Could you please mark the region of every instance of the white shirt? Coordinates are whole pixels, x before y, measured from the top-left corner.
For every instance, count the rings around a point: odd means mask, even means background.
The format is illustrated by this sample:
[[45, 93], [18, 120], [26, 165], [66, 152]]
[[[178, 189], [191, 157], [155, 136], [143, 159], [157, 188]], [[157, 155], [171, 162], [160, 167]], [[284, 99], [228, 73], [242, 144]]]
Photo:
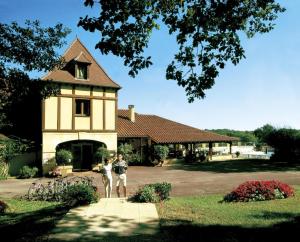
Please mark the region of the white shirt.
[[108, 164], [103, 166], [104, 171], [105, 170], [107, 177], [111, 178], [112, 176], [111, 169], [112, 171], [112, 164], [110, 163]]

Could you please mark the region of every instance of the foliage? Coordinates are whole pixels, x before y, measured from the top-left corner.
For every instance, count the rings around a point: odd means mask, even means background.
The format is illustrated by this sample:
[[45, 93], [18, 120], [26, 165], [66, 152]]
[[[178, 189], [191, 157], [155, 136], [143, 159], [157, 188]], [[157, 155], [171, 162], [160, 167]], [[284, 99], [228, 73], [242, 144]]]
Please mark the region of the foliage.
[[72, 207], [77, 206], [85, 205], [97, 202], [98, 198], [96, 192], [92, 187], [85, 184], [75, 184], [68, 186], [65, 191], [63, 198], [64, 201], [67, 205]]
[[276, 128], [269, 124], [267, 124], [263, 126], [254, 130], [253, 132], [256, 137], [257, 137], [256, 148], [257, 150], [261, 150], [262, 146], [266, 144], [267, 142], [267, 136], [275, 130], [275, 129]]
[[153, 203], [159, 202], [159, 197], [157, 193], [155, 191], [154, 187], [145, 185], [147, 186], [145, 186], [137, 191], [137, 192], [131, 199], [136, 202], [140, 202]]
[[300, 131], [298, 130], [292, 129], [283, 128], [279, 129], [275, 129], [268, 134], [267, 134], [265, 138], [264, 138], [266, 143], [270, 146], [274, 148], [274, 156], [271, 158], [274, 160], [288, 160], [291, 162], [300, 160]]
[[225, 196], [224, 199], [225, 202], [239, 202], [260, 201], [277, 199], [281, 199], [289, 197], [294, 196], [294, 189], [288, 185], [279, 181], [248, 181], [238, 186], [235, 190]]
[[58, 165], [64, 165], [71, 164], [71, 162], [73, 158], [73, 156], [71, 152], [67, 150], [63, 149], [62, 149], [56, 152], [56, 161]]
[[171, 184], [166, 182], [161, 182], [163, 183], [157, 183], [148, 185], [154, 188], [156, 193], [157, 193], [161, 201], [163, 200], [167, 200], [169, 198], [171, 189]]
[[3, 180], [8, 178], [9, 174], [8, 175], [9, 169], [9, 164], [5, 162], [0, 160], [0, 180]]
[[104, 54], [111, 53], [124, 59], [124, 65], [130, 68], [129, 75], [135, 77], [141, 69], [147, 68], [152, 64], [150, 56], [144, 56], [144, 51], [147, 47], [153, 30], [160, 28], [160, 24], [164, 24], [167, 28], [170, 35], [175, 35], [179, 49], [166, 70], [166, 79], [177, 80], [177, 84], [185, 89], [189, 102], [193, 102], [195, 98], [204, 98], [206, 90], [212, 87], [219, 72], [229, 61], [235, 65], [245, 56], [240, 37], [244, 32], [248, 38], [254, 37], [256, 33], [266, 33], [272, 30], [278, 14], [285, 11], [275, 0], [265, 0], [215, 1], [205, 0], [201, 1], [185, 0], [172, 0], [168, 1], [162, 0], [154, 1], [126, 0], [122, 1], [116, 0], [109, 1], [103, 0], [84, 0], [85, 6], [93, 7], [95, 2], [100, 3], [100, 15], [96, 17], [81, 17], [78, 25], [91, 32], [99, 31], [101, 37], [95, 48], [100, 50]]
[[155, 145], [154, 148], [154, 154], [155, 158], [161, 161], [166, 159], [169, 153], [169, 148], [167, 146], [159, 145]]
[[139, 202], [150, 202], [154, 203], [166, 200], [169, 198], [169, 194], [171, 190], [171, 185], [170, 183], [162, 182], [164, 183], [147, 184], [142, 187], [130, 198], [132, 201]]
[[5, 202], [0, 200], [0, 215], [5, 213], [8, 208], [8, 206]]
[[133, 153], [133, 148], [131, 144], [123, 143], [125, 144], [121, 144], [119, 145], [117, 151], [118, 149], [118, 154], [122, 154], [125, 161], [128, 161]]
[[96, 160], [98, 161], [96, 162], [103, 162], [104, 160], [105, 159], [110, 157], [110, 153], [107, 149], [106, 147], [99, 147], [95, 153], [95, 155], [94, 155]]
[[[93, 185], [93, 178], [87, 177], [73, 177], [69, 177], [57, 178], [52, 180], [46, 184], [40, 182], [36, 182], [31, 185], [26, 196], [27, 200], [38, 201], [45, 201], [62, 202], [72, 206], [73, 201], [75, 205], [84, 201], [80, 200], [86, 195], [78, 193], [78, 202], [77, 204], [77, 200], [71, 201], [74, 197], [77, 190], [83, 187], [84, 193], [88, 193], [88, 198], [90, 195], [90, 191], [93, 190], [93, 196], [96, 200], [96, 186]], [[72, 188], [74, 188], [72, 192]]]
[[20, 169], [18, 178], [23, 179], [35, 177], [38, 173], [38, 169], [39, 168], [35, 167], [32, 168], [28, 166], [24, 166]]
[[237, 130], [223, 129], [213, 129], [211, 130], [207, 130], [221, 135], [231, 136], [229, 137], [235, 137], [239, 138], [242, 143], [255, 143], [257, 142], [257, 138], [256, 137], [253, 133], [252, 131], [241, 131]]
[[138, 153], [132, 153], [129, 158], [128, 160], [128, 164], [131, 165], [137, 165], [142, 163], [142, 158], [140, 154]]
[[12, 137], [6, 140], [0, 140], [0, 179], [7, 179], [9, 170], [9, 162], [16, 156], [27, 151], [32, 145], [30, 141], [16, 137]]
[[[38, 79], [31, 78], [28, 73], [33, 70], [38, 71], [49, 71], [63, 64], [63, 61], [57, 53], [56, 50], [65, 44], [63, 40], [70, 31], [61, 24], [46, 28], [41, 26], [39, 21], [26, 21], [22, 27], [16, 21], [9, 24], [0, 23], [0, 117], [0, 129], [8, 133], [12, 133], [22, 137], [36, 138], [36, 130], [40, 130], [40, 123], [39, 119], [40, 115], [40, 104], [42, 99], [58, 93], [59, 89], [57, 85], [50, 81], [46, 83]], [[31, 119], [23, 119], [24, 110], [28, 110], [29, 105], [31, 108]]]
[[235, 154], [237, 158], [240, 156], [240, 152], [238, 151], [236, 151]]

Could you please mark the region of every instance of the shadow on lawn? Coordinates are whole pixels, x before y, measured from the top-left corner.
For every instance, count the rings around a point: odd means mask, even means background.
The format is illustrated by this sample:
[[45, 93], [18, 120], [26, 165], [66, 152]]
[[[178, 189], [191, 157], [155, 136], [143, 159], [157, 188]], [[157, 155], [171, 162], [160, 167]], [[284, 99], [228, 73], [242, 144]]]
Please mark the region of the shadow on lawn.
[[[231, 226], [215, 225], [209, 226], [198, 224], [193, 224], [192, 222], [184, 220], [166, 220], [162, 219], [160, 222], [160, 231], [153, 235], [141, 234], [137, 235], [121, 236], [111, 233], [103, 235], [89, 230], [89, 222], [81, 218], [72, 217], [79, 226], [70, 227], [63, 231], [68, 234], [76, 233], [75, 237], [69, 237], [69, 241], [95, 241], [118, 242], [195, 242], [258, 242], [299, 241], [300, 221], [300, 216], [296, 216], [288, 213], [277, 213], [271, 214], [269, 213], [261, 216], [267, 216], [271, 218], [278, 218], [286, 220], [288, 222], [279, 223], [269, 227], [253, 227]], [[114, 218], [112, 217], [102, 222], [104, 227], [106, 225], [109, 227]], [[47, 241], [54, 241], [59, 242], [66, 241], [66, 236], [61, 239], [50, 239]], [[145, 228], [141, 227], [138, 229], [147, 229], [147, 225], [139, 225]]]
[[68, 211], [68, 209], [62, 206], [58, 205], [57, 206], [53, 206], [32, 212], [22, 213], [8, 213], [4, 215], [5, 217], [1, 218], [0, 230], [0, 234], [2, 238], [6, 238], [5, 242], [6, 241], [44, 241], [44, 236], [50, 229], [54, 227], [55, 223], [65, 215]]
[[236, 160], [215, 161], [203, 163], [191, 163], [189, 164], [185, 163], [172, 166], [168, 167], [168, 169], [177, 169], [191, 171], [206, 171], [220, 173], [231, 173], [250, 172], [254, 172], [277, 171], [300, 171], [300, 163], [276, 162], [271, 160], [257, 159], [240, 159]]

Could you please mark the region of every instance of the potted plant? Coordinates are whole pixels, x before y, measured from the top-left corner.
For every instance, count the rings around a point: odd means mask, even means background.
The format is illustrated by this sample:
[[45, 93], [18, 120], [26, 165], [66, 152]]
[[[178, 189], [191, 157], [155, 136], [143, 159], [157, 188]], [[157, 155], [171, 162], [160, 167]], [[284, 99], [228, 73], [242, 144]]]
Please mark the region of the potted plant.
[[72, 162], [73, 156], [71, 152], [67, 150], [63, 149], [62, 149], [56, 152], [56, 162], [60, 171], [63, 176], [67, 174], [72, 173], [73, 165], [72, 167]]

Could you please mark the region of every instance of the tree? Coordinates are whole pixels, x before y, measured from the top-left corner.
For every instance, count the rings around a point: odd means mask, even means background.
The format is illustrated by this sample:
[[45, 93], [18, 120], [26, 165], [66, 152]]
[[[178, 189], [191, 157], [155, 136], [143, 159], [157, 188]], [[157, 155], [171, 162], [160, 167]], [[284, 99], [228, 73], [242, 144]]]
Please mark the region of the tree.
[[265, 124], [265, 125], [259, 128], [255, 129], [253, 133], [254, 133], [254, 134], [258, 139], [259, 143], [266, 143], [267, 136], [272, 132], [275, 130], [275, 126], [274, 128], [273, 126], [269, 124]]
[[235, 65], [239, 63], [241, 59], [245, 57], [245, 52], [240, 39], [241, 34], [245, 33], [248, 38], [254, 37], [256, 33], [267, 33], [273, 29], [279, 13], [286, 10], [273, 0], [154, 0], [85, 0], [83, 5], [93, 7], [95, 3], [100, 3], [100, 15], [96, 17], [81, 17], [78, 25], [91, 32], [100, 31], [100, 41], [94, 46], [104, 54], [111, 53], [124, 59], [124, 65], [130, 68], [129, 75], [135, 77], [141, 69], [147, 68], [152, 64], [150, 56], [144, 56], [144, 51], [148, 46], [149, 40], [153, 30], [159, 29], [161, 24], [165, 24], [170, 35], [176, 35], [176, 39], [179, 49], [171, 63], [166, 68], [166, 78], [177, 81], [177, 85], [184, 87], [189, 102], [193, 102], [195, 98], [204, 98], [206, 90], [212, 87], [219, 72], [229, 61]]
[[[33, 127], [38, 130], [40, 119], [40, 101], [45, 98], [51, 95], [57, 94], [59, 90], [57, 86], [50, 82], [48, 83], [43, 82], [39, 79], [29, 77], [29, 72], [34, 71], [49, 71], [63, 64], [63, 59], [57, 54], [56, 49], [62, 47], [65, 43], [63, 40], [70, 31], [61, 24], [46, 28], [40, 26], [39, 21], [26, 21], [24, 26], [21, 26], [15, 22], [8, 24], [0, 23], [0, 131], [7, 133], [12, 132], [26, 136], [34, 133], [29, 127]], [[31, 109], [31, 119], [25, 119], [19, 115], [24, 115], [24, 111]]]

